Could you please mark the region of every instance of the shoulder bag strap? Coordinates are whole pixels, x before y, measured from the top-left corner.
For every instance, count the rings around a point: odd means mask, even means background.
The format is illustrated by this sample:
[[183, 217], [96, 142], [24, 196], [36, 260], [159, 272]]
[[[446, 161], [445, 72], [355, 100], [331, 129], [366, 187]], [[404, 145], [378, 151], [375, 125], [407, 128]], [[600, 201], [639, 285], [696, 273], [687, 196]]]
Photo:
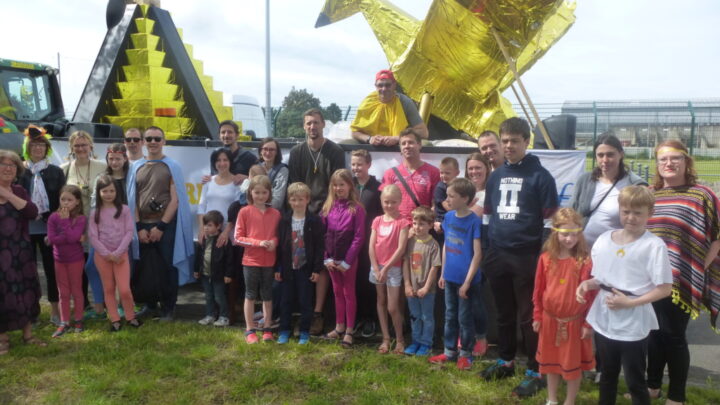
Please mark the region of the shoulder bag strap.
[[397, 167], [393, 167], [392, 169], [408, 194], [411, 198], [416, 206], [417, 208], [421, 205], [418, 200], [416, 196], [412, 190], [407, 183]]

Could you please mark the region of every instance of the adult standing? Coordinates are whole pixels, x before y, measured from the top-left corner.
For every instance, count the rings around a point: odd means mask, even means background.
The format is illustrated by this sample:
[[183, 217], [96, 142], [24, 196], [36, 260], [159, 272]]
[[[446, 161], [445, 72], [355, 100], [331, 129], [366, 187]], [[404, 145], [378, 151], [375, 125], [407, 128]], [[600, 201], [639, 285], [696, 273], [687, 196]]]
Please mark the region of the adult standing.
[[58, 304], [59, 300], [58, 290], [56, 282], [52, 247], [44, 242], [47, 235], [47, 221], [50, 214], [59, 208], [59, 193], [65, 182], [64, 172], [57, 166], [50, 163], [49, 158], [53, 151], [44, 129], [31, 124], [25, 131], [26, 136], [23, 149], [24, 165], [25, 169], [19, 177], [19, 183], [28, 193], [32, 202], [38, 209], [38, 216], [29, 222], [29, 230], [33, 256], [37, 263], [37, 251], [39, 249], [46, 279], [47, 296], [51, 306], [51, 315], [50, 320], [54, 325], [59, 326], [60, 321]]
[[408, 128], [399, 135], [401, 156], [403, 160], [401, 164], [385, 171], [383, 178], [382, 185], [395, 184], [400, 188], [402, 195], [402, 200], [399, 208], [400, 214], [412, 221], [411, 211], [419, 206], [432, 207], [433, 195], [436, 186], [440, 179], [439, 169], [422, 160], [420, 154], [422, 146], [422, 137], [414, 128]]
[[259, 163], [264, 167], [271, 182], [272, 188], [272, 199], [271, 206], [281, 212], [284, 212], [286, 191], [287, 191], [289, 174], [288, 166], [282, 162], [282, 156], [280, 146], [276, 139], [269, 137], [262, 140], [258, 149]]
[[125, 132], [124, 137], [124, 142], [127, 152], [127, 158], [130, 165], [144, 157], [143, 151], [144, 143], [141, 131], [136, 128], [130, 128]]
[[466, 160], [465, 177], [467, 178], [472, 182], [476, 189], [474, 203], [470, 208], [475, 214], [482, 218], [485, 199], [485, 190], [487, 181], [491, 171], [491, 165], [488, 159], [481, 152], [474, 152], [469, 155]]
[[367, 96], [361, 103], [351, 126], [352, 136], [357, 142], [370, 144], [376, 146], [398, 146], [400, 133], [407, 128], [412, 128], [423, 139], [428, 139], [429, 135], [428, 128], [420, 116], [414, 101], [405, 95], [397, 92], [397, 84], [392, 70], [380, 70], [375, 77], [375, 83], [376, 91]]
[[[106, 163], [96, 159], [94, 152], [94, 144], [92, 136], [83, 130], [72, 133], [68, 140], [70, 150], [69, 161], [60, 166], [66, 176], [66, 184], [78, 186], [81, 191], [83, 210], [83, 215], [88, 218], [91, 206], [91, 197], [95, 191], [95, 181], [98, 176], [106, 171], [107, 167]], [[104, 292], [100, 276], [95, 266], [85, 266], [85, 274], [93, 295], [93, 311], [89, 311], [84, 315], [88, 319], [100, 319], [105, 316], [104, 303]], [[89, 244], [84, 241], [83, 246], [87, 253]], [[86, 293], [87, 286], [83, 285]]]
[[[236, 185], [240, 185], [248, 176], [249, 170], [257, 161], [257, 157], [249, 150], [244, 149], [238, 142], [239, 128], [235, 122], [230, 120], [225, 120], [220, 123], [219, 128], [219, 138], [224, 145], [212, 152], [210, 159], [211, 175], [217, 174], [215, 164], [219, 151], [227, 148], [230, 152], [230, 171], [233, 175], [233, 180]], [[209, 181], [210, 176], [204, 176], [203, 183]]]
[[[345, 167], [345, 158], [344, 151], [332, 141], [325, 138], [323, 132], [325, 125], [325, 121], [321, 111], [315, 107], [304, 112], [303, 117], [303, 126], [306, 136], [306, 141], [293, 147], [290, 152], [288, 165], [289, 169], [289, 183], [301, 182], [306, 184], [311, 189], [311, 196], [308, 208], [312, 213], [318, 215], [328, 195], [330, 180], [331, 175], [337, 170]], [[316, 286], [316, 298], [312, 323], [310, 333], [314, 335], [322, 333], [323, 321], [322, 313], [329, 285], [329, 276], [327, 270], [323, 268], [320, 272]]]
[[[148, 156], [138, 161], [132, 166], [127, 179], [128, 204], [136, 219], [137, 235], [132, 244], [133, 258], [143, 259], [143, 253], [154, 249], [163, 259], [167, 285], [161, 286], [165, 293], [159, 300], [161, 304], [160, 320], [169, 321], [174, 320], [174, 311], [177, 299], [178, 286], [193, 281], [191, 271], [194, 252], [190, 206], [181, 166], [174, 160], [164, 155], [163, 148], [165, 141], [164, 131], [160, 127], [151, 126], [143, 133]], [[152, 310], [156, 308], [157, 302], [145, 302], [147, 309]]]
[[498, 167], [503, 164], [503, 158], [500, 152], [500, 140], [498, 136], [494, 131], [486, 130], [481, 133], [478, 137], [478, 147], [480, 152], [490, 162], [491, 171], [495, 170]]
[[13, 152], [0, 149], [0, 220], [2, 224], [0, 231], [0, 272], [3, 276], [0, 280], [0, 355], [6, 355], [10, 348], [8, 332], [16, 330], [22, 330], [24, 343], [39, 346], [47, 345], [32, 335], [32, 323], [36, 321], [40, 313], [40, 303], [41, 291], [29, 233], [29, 221], [36, 219], [38, 215], [37, 207], [31, 200], [24, 188], [13, 183], [24, 170], [19, 156]]
[[621, 189], [630, 185], [648, 185], [643, 179], [630, 171], [624, 163], [624, 151], [621, 143], [618, 138], [611, 134], [603, 134], [597, 140], [593, 149], [597, 163], [592, 172], [582, 174], [575, 184], [573, 196], [569, 205], [585, 218], [585, 227], [583, 233], [589, 247], [593, 245], [596, 239], [603, 233], [609, 230], [622, 228], [620, 221], [618, 198]]
[[528, 357], [527, 369], [524, 380], [513, 390], [520, 398], [534, 395], [545, 385], [538, 371], [538, 364], [535, 358], [539, 336], [532, 329], [533, 294], [536, 264], [541, 250], [544, 220], [551, 217], [558, 208], [557, 190], [554, 178], [541, 164], [539, 158], [527, 153], [530, 137], [530, 128], [527, 121], [515, 117], [504, 121], [499, 128], [505, 162], [490, 175], [487, 183], [484, 210], [484, 222], [488, 223], [489, 247], [485, 255], [483, 274], [487, 276], [493, 290], [498, 314], [499, 360], [481, 373], [486, 380], [506, 378], [514, 375], [514, 361], [517, 349], [517, 329], [519, 324], [525, 351]]
[[[215, 210], [222, 213], [226, 213], [231, 204], [239, 199], [240, 191], [240, 187], [234, 184], [234, 176], [230, 171], [231, 159], [231, 153], [229, 149], [222, 149], [217, 152], [214, 169], [218, 173], [213, 175], [209, 181], [203, 185], [200, 199], [197, 210], [198, 228], [198, 240], [202, 244], [205, 237], [203, 222], [203, 216], [209, 212]], [[228, 225], [226, 228], [218, 237], [217, 246], [224, 246], [228, 240], [228, 236], [232, 231]], [[234, 222], [234, 217], [230, 222]]]
[[669, 140], [661, 143], [655, 148], [656, 172], [654, 184], [655, 206], [653, 214], [646, 228], [662, 239], [667, 244], [673, 276], [672, 296], [652, 303], [660, 326], [658, 330], [651, 331], [648, 342], [648, 386], [652, 399], [659, 396], [665, 366], [668, 366], [669, 386], [666, 405], [680, 404], [686, 401], [685, 391], [690, 361], [688, 345], [685, 335], [689, 319], [697, 317], [702, 309], [710, 312], [711, 326], [716, 327], [717, 317], [720, 310], [720, 258], [708, 257], [711, 243], [720, 239], [720, 201], [710, 188], [698, 184], [693, 160], [684, 144], [676, 140]]

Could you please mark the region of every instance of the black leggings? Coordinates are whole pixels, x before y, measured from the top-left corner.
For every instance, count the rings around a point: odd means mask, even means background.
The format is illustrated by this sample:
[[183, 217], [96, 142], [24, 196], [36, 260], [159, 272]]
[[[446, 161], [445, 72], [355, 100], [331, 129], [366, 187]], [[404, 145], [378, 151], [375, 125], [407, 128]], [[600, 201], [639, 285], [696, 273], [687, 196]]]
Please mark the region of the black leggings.
[[46, 282], [47, 298], [50, 303], [59, 303], [59, 298], [58, 289], [56, 284], [54, 260], [53, 256], [52, 247], [45, 244], [44, 239], [47, 234], [38, 234], [34, 235], [31, 235], [31, 244], [33, 248], [33, 254], [37, 263], [37, 250], [39, 248], [43, 267], [46, 278]]
[[650, 405], [650, 400], [644, 373], [646, 368], [647, 346], [647, 338], [637, 341], [621, 341], [610, 339], [596, 332], [596, 343], [602, 359], [602, 372], [599, 385], [599, 405], [615, 405], [617, 398], [617, 385], [621, 367], [624, 372], [626, 383], [632, 398], [632, 405]]
[[690, 362], [690, 355], [685, 333], [691, 315], [672, 302], [671, 296], [652, 303], [659, 323], [659, 329], [651, 331], [648, 340], [648, 353], [647, 384], [650, 389], [661, 389], [665, 366], [667, 363], [669, 379], [668, 399], [678, 402], [686, 402], [685, 392]]

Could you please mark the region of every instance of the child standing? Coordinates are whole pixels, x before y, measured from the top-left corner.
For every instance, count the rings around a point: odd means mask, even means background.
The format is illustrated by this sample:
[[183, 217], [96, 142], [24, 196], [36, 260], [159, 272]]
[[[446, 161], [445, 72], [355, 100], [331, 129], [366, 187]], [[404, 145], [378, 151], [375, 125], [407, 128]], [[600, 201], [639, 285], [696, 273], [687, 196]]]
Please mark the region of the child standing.
[[447, 196], [447, 188], [449, 183], [459, 175], [459, 163], [455, 158], [449, 157], [445, 157], [441, 162], [439, 167], [440, 173], [440, 180], [434, 190], [433, 201], [436, 218], [434, 225], [435, 232], [441, 232], [441, 224], [448, 209], [448, 204], [446, 200]]
[[109, 175], [101, 175], [96, 181], [96, 192], [99, 197], [98, 207], [93, 210], [90, 215], [92, 219], [89, 224], [89, 237], [94, 253], [94, 262], [100, 274], [104, 291], [105, 303], [111, 321], [110, 332], [116, 332], [121, 329], [120, 316], [116, 299], [116, 286], [119, 292], [126, 320], [132, 327], [138, 327], [142, 325], [135, 317], [133, 298], [130, 287], [130, 268], [128, 256], [128, 248], [134, 234], [135, 224], [133, 217], [127, 205], [122, 204], [122, 194], [117, 192], [116, 183]]
[[[255, 302], [258, 298], [262, 301], [264, 320], [272, 320], [272, 285], [276, 255], [275, 250], [277, 243], [277, 228], [280, 218], [280, 212], [266, 205], [271, 201], [272, 184], [266, 175], [259, 175], [252, 178], [249, 184], [247, 196], [249, 204], [240, 210], [237, 218], [235, 232], [235, 244], [245, 247], [242, 262], [246, 291], [245, 295], [244, 312], [247, 328], [245, 335], [247, 344], [254, 344], [258, 342], [253, 318]], [[273, 340], [270, 323], [266, 321], [262, 336], [263, 341], [268, 342]]]
[[346, 169], [338, 169], [331, 176], [327, 199], [322, 207], [322, 217], [326, 228], [325, 241], [325, 258], [324, 263], [328, 270], [332, 283], [335, 299], [336, 325], [334, 330], [324, 336], [329, 339], [342, 339], [343, 348], [348, 348], [352, 347], [356, 312], [356, 299], [355, 286], [358, 257], [365, 235], [365, 210], [359, 202], [350, 171]]
[[388, 321], [389, 312], [396, 334], [397, 341], [394, 353], [403, 354], [405, 350], [403, 332], [403, 311], [400, 307], [401, 302], [402, 270], [402, 259], [406, 251], [409, 229], [411, 222], [400, 214], [399, 207], [402, 200], [402, 194], [398, 186], [391, 184], [385, 186], [382, 191], [380, 197], [384, 215], [376, 217], [372, 224], [369, 246], [369, 253], [371, 265], [371, 271], [369, 277], [370, 282], [376, 285], [377, 297], [377, 309], [379, 322], [383, 336], [383, 341], [378, 349], [378, 353], [385, 354], [389, 352], [391, 343]]
[[[194, 278], [201, 280], [205, 295], [205, 317], [197, 322], [202, 325], [212, 324], [218, 327], [225, 327], [229, 325], [228, 310], [228, 302], [226, 296], [226, 285], [232, 281], [232, 276], [235, 264], [232, 244], [218, 245], [217, 240], [223, 225], [224, 218], [218, 210], [211, 210], [202, 216], [203, 226], [203, 238], [195, 243], [195, 263]], [[214, 317], [216, 304], [218, 308], [218, 318]]]
[[646, 230], [646, 225], [653, 212], [655, 198], [648, 188], [641, 186], [630, 186], [621, 190], [619, 197], [620, 219], [623, 229], [607, 231], [598, 238], [592, 248], [593, 278], [585, 281], [577, 288], [576, 297], [579, 303], [587, 303], [586, 293], [600, 289], [588, 313], [587, 321], [596, 332], [596, 342], [600, 359], [601, 369], [599, 405], [607, 405], [616, 403], [618, 377], [622, 366], [633, 404], [651, 404], [645, 376], [648, 338], [650, 330], [658, 329], [658, 322], [651, 303], [671, 295], [673, 279], [666, 244], [658, 237]]
[[321, 219], [307, 210], [310, 199], [311, 192], [308, 186], [301, 182], [291, 183], [287, 190], [287, 194], [291, 212], [284, 215], [279, 224], [278, 233], [279, 246], [277, 250], [278, 256], [277, 261], [278, 265], [275, 277], [277, 281], [281, 282], [280, 329], [278, 340], [279, 345], [288, 343], [291, 331], [291, 319], [296, 298], [300, 306], [299, 344], [307, 344], [309, 340], [311, 323], [313, 314], [312, 296], [320, 271], [323, 267], [324, 241], [324, 231]]
[[430, 354], [433, 341], [434, 325], [434, 307], [436, 278], [442, 263], [439, 245], [435, 239], [429, 234], [435, 220], [435, 214], [426, 207], [420, 206], [412, 211], [412, 227], [415, 235], [408, 241], [407, 251], [403, 265], [403, 271], [405, 290], [411, 317], [412, 343], [405, 349], [405, 354], [410, 355], [425, 356]]
[[532, 325], [535, 332], [539, 332], [539, 342], [536, 354], [540, 373], [547, 375], [548, 397], [547, 405], [558, 404], [557, 392], [561, 377], [567, 382], [567, 393], [564, 405], [573, 405], [580, 386], [583, 370], [591, 370], [594, 366], [594, 358], [591, 339], [592, 329], [584, 322], [591, 299], [585, 304], [579, 304], [575, 298], [575, 292], [580, 283], [590, 278], [591, 263], [588, 248], [582, 233], [583, 218], [571, 208], [562, 208], [552, 218], [552, 233], [545, 244], [537, 265], [533, 298], [534, 308]]
[[[472, 349], [475, 343], [476, 329], [485, 337], [485, 320], [483, 306], [476, 300], [481, 300], [481, 275], [479, 267], [482, 255], [481, 248], [481, 219], [470, 210], [469, 206], [475, 195], [475, 187], [470, 180], [463, 178], [456, 178], [448, 185], [447, 196], [450, 210], [446, 215], [442, 225], [445, 235], [444, 249], [442, 256], [442, 273], [438, 283], [439, 287], [445, 290], [445, 304], [444, 353], [431, 357], [429, 362], [439, 364], [457, 360], [457, 367], [461, 370], [469, 370], [472, 366]], [[458, 351], [458, 337], [459, 335], [462, 348]], [[475, 318], [482, 324], [475, 328]]]
[[60, 191], [60, 208], [49, 216], [48, 223], [47, 241], [53, 246], [53, 254], [55, 262], [56, 276], [59, 294], [59, 301], [61, 316], [61, 323], [51, 337], [58, 338], [70, 330], [70, 299], [72, 298], [74, 305], [74, 328], [76, 332], [83, 332], [83, 318], [84, 300], [82, 290], [82, 277], [85, 260], [82, 243], [87, 218], [83, 215], [82, 194], [80, 188], [74, 185], [66, 185]]

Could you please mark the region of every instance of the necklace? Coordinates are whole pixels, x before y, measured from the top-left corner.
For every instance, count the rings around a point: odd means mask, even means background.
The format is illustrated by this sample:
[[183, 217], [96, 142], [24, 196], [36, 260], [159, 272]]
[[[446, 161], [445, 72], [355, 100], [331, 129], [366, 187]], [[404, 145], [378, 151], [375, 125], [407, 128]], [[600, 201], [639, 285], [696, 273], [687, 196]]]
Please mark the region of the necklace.
[[324, 146], [325, 143], [324, 140], [320, 148], [317, 153], [317, 155], [313, 155], [313, 152], [309, 145], [309, 143], [306, 143], [309, 153], [313, 162], [313, 173], [316, 174], [318, 170], [318, 163], [322, 150]]
[[87, 169], [86, 173], [87, 172], [85, 177], [82, 176], [78, 168], [77, 162], [73, 162], [74, 168], [75, 168], [76, 176], [79, 181], [82, 190], [84, 191], [89, 188], [88, 186], [89, 182], [90, 172], [91, 161], [88, 161]]

